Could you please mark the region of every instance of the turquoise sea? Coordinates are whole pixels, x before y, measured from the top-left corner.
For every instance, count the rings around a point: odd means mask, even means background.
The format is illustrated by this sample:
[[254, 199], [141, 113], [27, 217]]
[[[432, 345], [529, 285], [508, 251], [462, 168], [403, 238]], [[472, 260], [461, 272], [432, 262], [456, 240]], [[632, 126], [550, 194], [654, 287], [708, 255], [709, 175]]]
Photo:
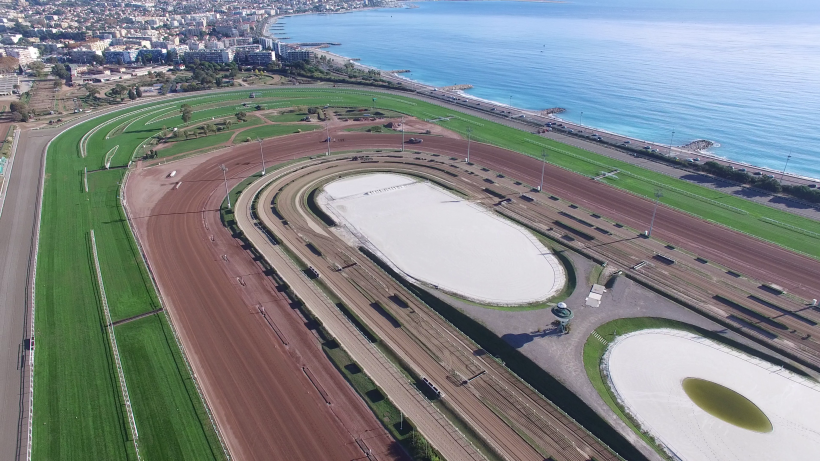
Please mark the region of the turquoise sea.
[[820, 2], [803, 0], [762, 1], [758, 0], [575, 0], [564, 3], [502, 2], [413, 2], [417, 8], [393, 8], [324, 15], [301, 15], [280, 19], [289, 42], [341, 42], [328, 51], [361, 59], [361, 63], [383, 69], [411, 69], [408, 78], [431, 85], [473, 84], [470, 95], [529, 109], [566, 107], [565, 119], [601, 129], [661, 143], [679, 145], [695, 139], [709, 139], [721, 145], [710, 150], [719, 156], [780, 170], [791, 153], [788, 171], [820, 179]]

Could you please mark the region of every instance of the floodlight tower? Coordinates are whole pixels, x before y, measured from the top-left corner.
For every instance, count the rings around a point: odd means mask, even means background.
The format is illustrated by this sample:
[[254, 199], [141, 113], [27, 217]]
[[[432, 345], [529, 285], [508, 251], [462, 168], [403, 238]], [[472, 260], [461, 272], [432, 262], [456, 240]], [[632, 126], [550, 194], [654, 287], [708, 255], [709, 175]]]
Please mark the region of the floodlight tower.
[[228, 208], [231, 209], [231, 204], [230, 197], [227, 180], [226, 174], [228, 170], [228, 169], [223, 163], [219, 166], [223, 173], [224, 183], [225, 181], [226, 195], [228, 204]]
[[467, 163], [470, 163], [470, 148], [471, 138], [472, 128], [468, 127], [466, 131], [467, 131], [468, 142], [467, 149]]
[[787, 158], [786, 162], [782, 171], [780, 180], [781, 186], [783, 182], [783, 179], [786, 169], [787, 166], [791, 157], [791, 153], [790, 153]]
[[544, 182], [545, 168], [547, 156], [546, 150], [542, 148], [542, 156], [543, 160], [542, 167], [541, 182], [538, 191], [542, 191]]
[[402, 116], [401, 121], [402, 135], [402, 139], [401, 152], [404, 152], [405, 137], [404, 120], [404, 116]]
[[326, 155], [329, 156], [330, 152], [330, 145], [331, 139], [329, 136], [329, 126], [327, 120], [325, 124], [326, 126], [326, 135], [327, 151]]
[[670, 157], [672, 155], [673, 141], [674, 139], [675, 131], [673, 128], [671, 135], [670, 143], [669, 148], [669, 153]]
[[652, 232], [655, 218], [657, 209], [659, 204], [659, 199], [663, 197], [663, 195], [662, 190], [658, 188], [659, 189], [655, 189], [654, 195], [656, 199], [652, 217], [649, 230], [647, 233], [647, 237], [651, 237]]
[[262, 141], [258, 136], [257, 138], [257, 142], [259, 143], [261, 160], [262, 162], [262, 173], [263, 177], [266, 174], [266, 170], [263, 150]]

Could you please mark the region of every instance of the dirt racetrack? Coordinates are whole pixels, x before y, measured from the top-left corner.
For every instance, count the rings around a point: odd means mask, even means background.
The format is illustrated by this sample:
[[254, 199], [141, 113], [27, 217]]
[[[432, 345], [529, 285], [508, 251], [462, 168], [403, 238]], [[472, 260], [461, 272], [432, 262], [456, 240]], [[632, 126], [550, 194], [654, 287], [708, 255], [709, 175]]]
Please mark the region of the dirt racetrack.
[[[392, 451], [382, 428], [337, 372], [324, 374], [333, 405], [326, 404], [301, 369], [302, 363], [327, 371], [328, 364], [314, 342], [313, 349], [284, 346], [261, 318], [255, 305], [261, 304], [291, 329], [296, 315], [256, 264], [233, 264], [247, 255], [220, 224], [217, 209], [225, 195], [219, 163], [226, 163], [230, 187], [261, 168], [258, 147], [255, 143], [180, 162], [192, 162], [188, 172], [174, 164], [135, 172], [128, 184], [127, 195], [136, 198], [143, 187], [159, 186], [162, 193], [142, 195], [149, 203], [133, 204], [135, 210], [145, 210], [158, 197], [149, 214], [132, 214], [162, 292], [205, 393], [233, 455], [238, 459], [358, 459], [364, 455], [354, 439], [371, 437], [366, 443], [380, 446], [383, 454]], [[656, 237], [694, 252], [698, 255], [762, 281], [776, 283], [803, 297], [819, 297], [820, 262], [662, 206], [656, 220]], [[643, 229], [652, 213], [653, 202], [548, 165], [545, 190], [636, 229]], [[522, 181], [537, 185], [542, 165], [538, 160], [488, 145], [472, 143], [471, 160]], [[265, 141], [266, 164], [270, 165], [288, 159], [325, 152], [324, 133], [304, 133]], [[400, 147], [401, 134], [378, 134], [334, 132], [332, 150], [383, 149]], [[461, 157], [467, 143], [463, 140], [426, 136], [421, 147], [426, 151]], [[180, 169], [175, 179], [183, 184], [173, 191], [174, 182], [157, 173]], [[295, 335], [307, 329], [288, 330]], [[339, 411], [345, 401], [349, 408]], [[146, 181], [137, 180], [145, 173]]]
[[[778, 246], [661, 205], [658, 209], [653, 236], [674, 245], [685, 248], [701, 257], [737, 271], [760, 281], [784, 286], [789, 291], [809, 299], [817, 298], [820, 293], [820, 261], [793, 252]], [[646, 229], [655, 204], [648, 200], [548, 164], [546, 170], [544, 191], [570, 201], [635, 229]], [[542, 165], [539, 160], [500, 148], [474, 142], [471, 146], [471, 161], [527, 183], [538, 185]], [[425, 137], [419, 148], [425, 151], [464, 158], [467, 141], [435, 137]], [[334, 144], [334, 149], [350, 149], [364, 140], [372, 140], [367, 145], [374, 147], [399, 147], [401, 138], [394, 135], [360, 134], [344, 133], [345, 142]], [[410, 145], [405, 148], [412, 151], [415, 146]]]
[[[364, 403], [327, 359], [304, 320], [221, 223], [217, 210], [224, 197], [224, 186], [216, 158], [200, 156], [171, 164], [135, 172], [129, 180], [127, 190], [132, 216], [161, 289], [197, 376], [234, 459], [285, 460], [349, 460], [367, 458], [364, 449], [369, 449], [380, 459], [406, 459], [404, 454]], [[257, 171], [258, 163], [236, 164], [228, 163], [232, 177], [245, 177]], [[171, 170], [178, 170], [184, 181], [183, 186], [169, 194], [176, 182], [165, 177]], [[259, 313], [261, 306], [289, 344], [284, 344]], [[299, 153], [293, 149], [276, 157], [276, 162]], [[327, 404], [312, 380], [319, 383], [331, 403]], [[150, 217], [144, 212], [152, 208]]]

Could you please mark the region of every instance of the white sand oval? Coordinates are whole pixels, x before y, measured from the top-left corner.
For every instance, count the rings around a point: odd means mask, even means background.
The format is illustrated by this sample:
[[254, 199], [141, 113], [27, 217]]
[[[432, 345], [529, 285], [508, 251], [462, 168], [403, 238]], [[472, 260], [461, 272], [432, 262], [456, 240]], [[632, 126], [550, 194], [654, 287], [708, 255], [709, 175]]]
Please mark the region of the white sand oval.
[[[643, 429], [649, 432], [676, 456], [685, 461], [696, 460], [783, 460], [816, 459], [820, 451], [820, 389], [817, 383], [787, 371], [776, 365], [753, 357], [697, 335], [676, 330], [650, 329], [624, 335], [611, 344], [604, 360], [610, 374], [610, 383], [622, 404], [640, 423]], [[704, 379], [729, 388], [750, 400], [770, 419], [773, 428], [771, 432], [763, 433], [741, 428], [714, 417], [693, 403], [683, 390], [682, 381], [691, 377]]]
[[502, 305], [521, 305], [545, 300], [561, 290], [566, 280], [563, 268], [553, 253], [525, 229], [507, 221], [481, 206], [469, 202], [431, 183], [407, 176], [384, 173], [374, 173], [350, 176], [327, 184], [318, 199], [319, 205], [355, 236], [357, 240], [414, 281], [426, 283], [468, 299], [483, 303]]

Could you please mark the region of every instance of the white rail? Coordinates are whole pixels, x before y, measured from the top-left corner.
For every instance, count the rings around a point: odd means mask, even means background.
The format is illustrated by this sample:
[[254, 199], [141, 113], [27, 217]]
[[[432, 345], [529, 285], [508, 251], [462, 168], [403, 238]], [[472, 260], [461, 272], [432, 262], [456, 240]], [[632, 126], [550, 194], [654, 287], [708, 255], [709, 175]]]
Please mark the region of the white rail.
[[93, 228], [90, 232], [94, 260], [101, 298], [105, 315], [106, 327], [109, 334], [109, 338], [114, 357], [121, 390], [125, 404], [131, 430], [132, 434], [132, 439], [138, 460], [142, 459], [139, 452], [138, 433], [125, 378], [115, 336], [114, 327], [111, 318], [104, 287], [98, 256], [94, 232]]
[[130, 169], [125, 172], [120, 190], [120, 200], [133, 240], [136, 244], [141, 258], [150, 278], [152, 285], [160, 303], [164, 315], [169, 324], [171, 330], [176, 343], [179, 349], [189, 375], [194, 383], [197, 392], [200, 398], [209, 420], [217, 436], [217, 439], [227, 460], [231, 460], [232, 456], [228, 448], [222, 431], [214, 416], [207, 398], [202, 389], [199, 379], [191, 366], [187, 351], [183, 345], [178, 333], [177, 328], [171, 316], [167, 305], [162, 293], [156, 280], [155, 275], [131, 219], [131, 214], [127, 205], [126, 188], [131, 171]]

